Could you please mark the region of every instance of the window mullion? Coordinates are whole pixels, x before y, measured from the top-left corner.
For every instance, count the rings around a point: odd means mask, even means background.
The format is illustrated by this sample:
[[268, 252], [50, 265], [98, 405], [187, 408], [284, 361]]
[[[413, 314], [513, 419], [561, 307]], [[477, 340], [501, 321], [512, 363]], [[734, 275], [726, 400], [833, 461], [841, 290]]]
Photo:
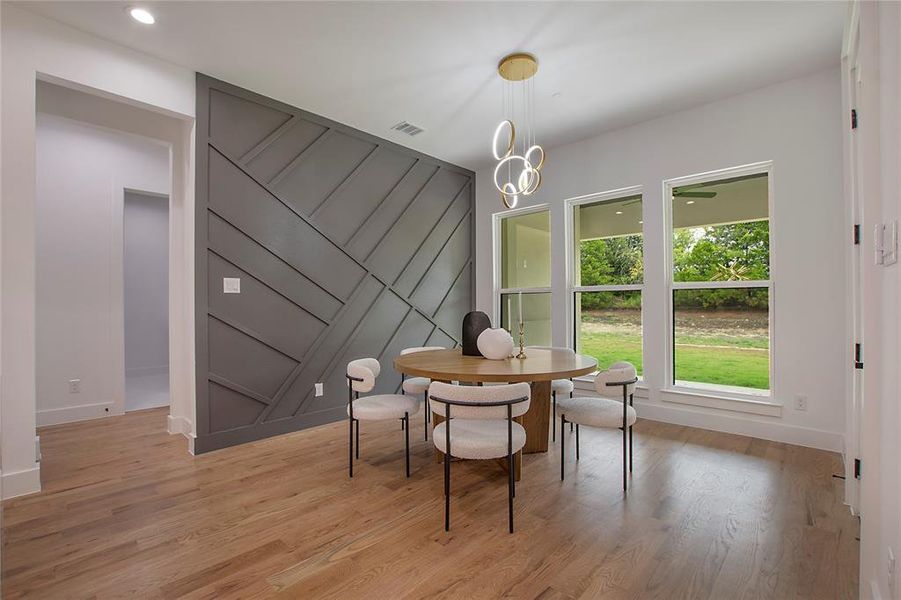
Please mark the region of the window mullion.
[[575, 286], [570, 290], [573, 292], [592, 292], [615, 291], [642, 291], [644, 287], [644, 284], [640, 283], [638, 284], [604, 285], [584, 286]]
[[711, 281], [688, 281], [672, 282], [672, 289], [731, 289], [754, 288], [762, 288], [770, 286], [770, 280], [746, 280], [724, 281]]

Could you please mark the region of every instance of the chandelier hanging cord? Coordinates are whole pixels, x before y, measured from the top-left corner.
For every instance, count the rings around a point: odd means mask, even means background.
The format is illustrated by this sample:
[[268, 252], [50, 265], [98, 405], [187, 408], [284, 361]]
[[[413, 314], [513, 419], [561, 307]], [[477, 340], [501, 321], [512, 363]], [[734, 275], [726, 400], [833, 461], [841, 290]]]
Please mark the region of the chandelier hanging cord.
[[[537, 142], [535, 123], [534, 83], [532, 79], [538, 68], [537, 60], [531, 55], [520, 53], [507, 56], [498, 64], [498, 71], [503, 79], [502, 96], [503, 119], [495, 129], [492, 144], [493, 157], [498, 161], [494, 173], [494, 183], [506, 208], [514, 208], [518, 203], [519, 197], [533, 194], [539, 189], [542, 180], [540, 171], [545, 161], [544, 149]], [[520, 139], [521, 152], [517, 155], [516, 122], [523, 124]], [[517, 107], [517, 90], [521, 98]], [[507, 175], [502, 182], [504, 171]], [[516, 84], [520, 86], [519, 90], [515, 89]]]

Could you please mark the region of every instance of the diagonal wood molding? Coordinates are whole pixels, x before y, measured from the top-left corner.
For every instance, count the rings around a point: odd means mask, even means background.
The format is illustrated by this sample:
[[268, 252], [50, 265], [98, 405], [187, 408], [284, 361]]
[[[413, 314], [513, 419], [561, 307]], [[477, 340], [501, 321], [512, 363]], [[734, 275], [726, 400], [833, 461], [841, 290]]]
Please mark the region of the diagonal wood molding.
[[[400, 374], [393, 372], [392, 359], [407, 346], [459, 344], [462, 317], [473, 306], [473, 173], [455, 166], [226, 83], [197, 74], [196, 201], [197, 453], [345, 418], [346, 390], [343, 367], [350, 359], [375, 356], [383, 363], [376, 393], [395, 393], [400, 387]], [[223, 294], [222, 278], [241, 278], [241, 294]], [[314, 383], [324, 382], [325, 395], [314, 396]]]

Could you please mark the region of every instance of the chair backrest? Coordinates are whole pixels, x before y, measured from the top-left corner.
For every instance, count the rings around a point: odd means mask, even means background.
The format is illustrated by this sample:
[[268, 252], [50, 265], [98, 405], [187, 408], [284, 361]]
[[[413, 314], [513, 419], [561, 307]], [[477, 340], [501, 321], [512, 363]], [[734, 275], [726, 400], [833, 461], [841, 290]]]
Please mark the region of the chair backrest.
[[405, 355], [417, 352], [439, 350], [445, 350], [445, 347], [437, 346], [426, 346], [422, 347], [411, 347], [401, 350], [400, 355]]
[[474, 406], [463, 406], [455, 404], [450, 406], [450, 418], [479, 419], [507, 419], [507, 406], [475, 406], [479, 403], [492, 402], [501, 402], [526, 398], [526, 400], [512, 405], [512, 417], [522, 416], [529, 409], [531, 388], [528, 383], [519, 383], [491, 386], [465, 386], [436, 382], [432, 382], [429, 387], [430, 406], [433, 413], [444, 416], [448, 407], [445, 403], [432, 399], [434, 397], [461, 403], [472, 404]]
[[367, 392], [373, 389], [376, 379], [380, 372], [380, 364], [378, 360], [374, 358], [361, 358], [349, 362], [347, 366], [347, 376], [355, 379], [348, 379], [348, 383], [353, 390], [359, 392]]
[[[629, 381], [636, 378], [637, 372], [635, 366], [628, 362], [624, 361], [612, 363], [609, 368], [603, 371], [598, 372], [595, 378], [595, 386], [598, 394], [604, 397], [622, 400], [622, 386], [608, 386], [607, 384], [616, 382]], [[627, 394], [634, 394], [635, 387], [635, 383], [627, 385]]]

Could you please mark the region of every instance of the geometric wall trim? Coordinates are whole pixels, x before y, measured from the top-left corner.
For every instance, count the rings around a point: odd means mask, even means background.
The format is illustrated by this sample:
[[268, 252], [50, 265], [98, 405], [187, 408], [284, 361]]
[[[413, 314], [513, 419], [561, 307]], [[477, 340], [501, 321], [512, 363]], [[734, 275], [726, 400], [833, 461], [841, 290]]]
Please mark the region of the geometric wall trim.
[[[241, 88], [197, 74], [196, 183], [196, 276], [197, 438], [193, 447], [199, 453], [346, 418], [345, 363], [357, 357], [374, 356], [383, 364], [376, 393], [393, 393], [400, 389], [400, 376], [391, 363], [402, 348], [421, 345], [458, 346], [462, 319], [473, 306], [473, 172]], [[222, 281], [226, 277], [240, 277], [240, 294], [224, 294]], [[325, 395], [314, 396], [314, 383], [324, 382]]]

